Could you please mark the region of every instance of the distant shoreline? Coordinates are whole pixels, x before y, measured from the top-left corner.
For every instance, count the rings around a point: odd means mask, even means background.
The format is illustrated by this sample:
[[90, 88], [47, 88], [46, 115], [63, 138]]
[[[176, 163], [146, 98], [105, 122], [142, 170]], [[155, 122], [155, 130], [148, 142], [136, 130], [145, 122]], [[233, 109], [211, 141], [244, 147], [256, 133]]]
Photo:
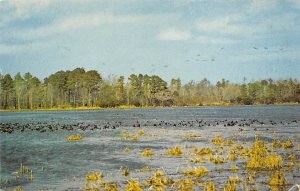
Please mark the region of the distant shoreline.
[[83, 107], [71, 108], [73, 107], [65, 108], [54, 108], [34, 109], [23, 109], [17, 110], [19, 109], [14, 109], [0, 110], [0, 112], [19, 112], [48, 111], [79, 111], [90, 110], [94, 111], [99, 110], [115, 110], [134, 109], [146, 109], [165, 108], [195, 108], [200, 107], [198, 108], [205, 107], [219, 107], [238, 106], [290, 106], [299, 105], [300, 107], [300, 103], [285, 103], [265, 104], [260, 104], [244, 105], [240, 104], [220, 103], [213, 103], [211, 104], [196, 105], [182, 106], [169, 106], [171, 107], [163, 106], [139, 106], [141, 107], [129, 105], [131, 106], [129, 106], [125, 105], [116, 107]]

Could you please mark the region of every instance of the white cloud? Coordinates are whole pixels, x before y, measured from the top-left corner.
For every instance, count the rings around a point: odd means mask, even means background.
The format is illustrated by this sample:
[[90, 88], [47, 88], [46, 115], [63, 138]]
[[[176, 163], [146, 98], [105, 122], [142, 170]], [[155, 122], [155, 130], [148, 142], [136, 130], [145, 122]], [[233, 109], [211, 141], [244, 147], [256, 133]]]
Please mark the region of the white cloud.
[[211, 33], [211, 32], [221, 34], [228, 34], [237, 35], [248, 34], [258, 32], [259, 28], [250, 25], [244, 24], [242, 24], [242, 19], [241, 15], [230, 15], [232, 16], [221, 17], [213, 19], [198, 19], [196, 22], [196, 27], [199, 31]]
[[35, 43], [25, 44], [0, 44], [0, 55], [10, 55], [10, 54], [14, 55], [14, 54], [22, 52], [35, 51], [41, 50], [41, 49], [53, 46], [53, 42], [33, 42]]
[[81, 15], [68, 18], [57, 23], [57, 25], [61, 30], [65, 31], [83, 27], [94, 26], [96, 26], [104, 24], [108, 24], [125, 23], [134, 23], [140, 20], [143, 17], [139, 16], [121, 15], [105, 14], [99, 13], [101, 14], [95, 13], [97, 14], [93, 14]]
[[50, 0], [10, 0], [8, 1], [9, 5], [10, 5], [15, 8], [15, 16], [19, 18], [25, 18], [29, 16], [29, 14], [32, 14], [32, 12], [37, 12], [41, 11], [46, 8], [50, 5]]
[[196, 38], [196, 42], [203, 44], [210, 44], [214, 45], [216, 44], [220, 45], [233, 44], [239, 42], [239, 41], [227, 38], [219, 37], [213, 37], [203, 36], [199, 36]]
[[263, 9], [271, 9], [275, 7], [273, 6], [276, 6], [278, 2], [277, 0], [252, 0], [250, 4], [251, 8], [254, 10], [259, 11]]
[[[33, 39], [47, 37], [52, 35], [59, 34], [86, 27], [95, 27], [106, 24], [114, 24], [131, 23], [135, 23], [142, 20], [145, 17], [141, 16], [122, 15], [118, 15], [99, 13], [90, 14], [80, 15], [64, 18], [57, 20], [50, 24], [39, 28], [23, 30], [21, 31], [12, 31], [14, 38], [17, 38], [27, 40], [31, 40]], [[12, 34], [7, 34], [10, 35]]]
[[158, 36], [159, 41], [160, 40], [173, 41], [183, 40], [187, 40], [191, 38], [191, 34], [189, 32], [176, 30], [177, 29], [166, 29], [168, 30], [161, 31]]

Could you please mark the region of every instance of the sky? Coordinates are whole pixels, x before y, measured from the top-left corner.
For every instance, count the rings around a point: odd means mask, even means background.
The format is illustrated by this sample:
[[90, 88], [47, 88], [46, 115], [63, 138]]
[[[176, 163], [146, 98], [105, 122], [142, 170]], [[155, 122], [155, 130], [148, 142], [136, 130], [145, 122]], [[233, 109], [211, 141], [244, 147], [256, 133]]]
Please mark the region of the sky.
[[179, 78], [185, 83], [192, 80], [197, 82], [204, 78], [214, 82], [224, 78], [232, 82], [242, 82], [244, 77], [249, 81], [271, 78], [275, 79], [294, 78], [300, 78], [300, 0], [154, 0], [63, 0], [0, 0], [0, 72], [4, 74], [9, 73], [14, 76], [17, 72], [29, 72], [41, 79], [60, 70], [72, 70], [80, 66], [88, 70], [96, 70], [104, 77], [111, 75], [123, 75], [127, 78], [131, 73], [140, 74], [158, 75], [168, 81], [173, 78]]

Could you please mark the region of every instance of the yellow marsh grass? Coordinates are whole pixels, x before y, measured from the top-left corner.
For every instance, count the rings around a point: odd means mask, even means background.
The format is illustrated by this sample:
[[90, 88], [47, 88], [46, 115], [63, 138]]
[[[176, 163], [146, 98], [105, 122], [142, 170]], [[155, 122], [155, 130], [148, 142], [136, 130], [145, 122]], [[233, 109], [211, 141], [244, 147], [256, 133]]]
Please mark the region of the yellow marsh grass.
[[139, 183], [138, 180], [134, 180], [132, 179], [127, 181], [128, 185], [128, 187], [124, 190], [127, 191], [143, 191], [142, 187]]
[[259, 156], [254, 156], [246, 163], [246, 167], [252, 169], [272, 170], [276, 169], [281, 168], [283, 163], [280, 155], [273, 154], [262, 157], [258, 155]]
[[75, 141], [82, 140], [83, 139], [81, 135], [72, 135], [67, 138], [69, 141]]
[[199, 149], [201, 148], [195, 148], [194, 152], [195, 152], [196, 155], [201, 155], [210, 154], [214, 151], [210, 148], [205, 148]]
[[149, 157], [154, 155], [154, 151], [153, 153], [152, 149], [148, 148], [143, 149], [145, 150], [139, 155], [145, 157]]
[[100, 180], [104, 177], [102, 173], [92, 172], [93, 173], [88, 173], [86, 176], [86, 180], [89, 181], [93, 181]]
[[178, 146], [176, 146], [172, 149], [167, 150], [167, 154], [170, 155], [177, 156], [181, 156], [183, 153], [180, 147]]
[[187, 176], [192, 176], [196, 178], [199, 178], [204, 176], [208, 174], [209, 170], [205, 167], [203, 166], [198, 167], [190, 168], [184, 171], [183, 174]]
[[288, 183], [283, 172], [278, 171], [276, 172], [275, 172], [274, 176], [272, 176], [269, 182], [269, 185], [272, 186], [281, 186], [288, 185]]

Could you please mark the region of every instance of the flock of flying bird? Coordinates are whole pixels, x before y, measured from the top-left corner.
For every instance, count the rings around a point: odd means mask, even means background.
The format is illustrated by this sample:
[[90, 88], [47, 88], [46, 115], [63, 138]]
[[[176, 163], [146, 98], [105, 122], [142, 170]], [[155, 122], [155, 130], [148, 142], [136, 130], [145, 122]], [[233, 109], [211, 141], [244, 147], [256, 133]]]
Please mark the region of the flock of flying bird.
[[[215, 56], [211, 56], [210, 58], [202, 58], [201, 54], [199, 53], [193, 58], [187, 59], [183, 62], [188, 63], [190, 63], [194, 61], [195, 62], [201, 62], [199, 61], [205, 62], [209, 62], [207, 61], [214, 62], [216, 60]], [[252, 48], [255, 50], [269, 50], [269, 48], [268, 47], [264, 47], [258, 48], [260, 47], [253, 46]], [[151, 68], [150, 73], [152, 73], [156, 71], [157, 66], [156, 66], [153, 64], [151, 64]], [[163, 68], [168, 68], [169, 66], [170, 65], [167, 64], [163, 65]], [[278, 51], [282, 51], [285, 49], [282, 47], [277, 50]], [[101, 65], [106, 66], [106, 63], [104, 62], [101, 63], [103, 64]], [[133, 67], [130, 69], [133, 71], [135, 71], [135, 68]], [[221, 47], [220, 50], [224, 50], [224, 47]]]

